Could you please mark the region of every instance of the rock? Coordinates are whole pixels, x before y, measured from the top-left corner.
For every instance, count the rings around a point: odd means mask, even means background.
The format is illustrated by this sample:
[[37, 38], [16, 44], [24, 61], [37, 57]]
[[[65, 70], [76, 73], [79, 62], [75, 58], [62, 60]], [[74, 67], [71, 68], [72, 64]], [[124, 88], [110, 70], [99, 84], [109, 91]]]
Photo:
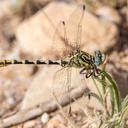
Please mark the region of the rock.
[[[34, 107], [34, 106], [49, 100], [49, 99], [54, 98], [55, 101], [55, 99], [53, 96], [53, 91], [57, 98], [60, 97], [63, 101], [63, 97], [62, 94], [64, 94], [68, 89], [67, 77], [67, 73], [65, 69], [58, 71], [62, 68], [58, 66], [51, 66], [47, 67], [47, 64], [40, 72], [39, 71], [37, 75], [32, 81], [30, 87], [26, 93], [26, 94], [21, 105], [21, 109], [28, 109]], [[85, 76], [79, 74], [79, 69], [72, 68], [71, 86], [70, 88], [75, 88], [79, 86], [84, 86], [84, 85], [91, 90], [96, 92], [96, 87], [95, 87], [93, 82], [91, 78], [87, 79], [86, 80]], [[79, 99], [78, 104], [82, 104], [82, 106], [84, 106], [88, 105], [91, 107], [95, 106], [95, 108], [101, 108], [100, 102], [99, 104], [95, 99], [96, 98], [91, 98], [91, 100], [89, 101], [87, 96], [85, 99], [85, 97], [80, 100]], [[76, 102], [76, 104], [74, 103], [72, 109], [78, 107], [79, 107]]]
[[6, 80], [10, 80], [13, 79], [14, 81], [14, 79], [18, 81], [19, 80], [21, 80], [26, 79], [26, 83], [28, 78], [29, 81], [31, 74], [32, 76], [33, 68], [32, 66], [20, 65], [12, 65], [10, 66], [6, 66], [2, 68], [1, 67], [1, 72], [0, 77], [2, 77], [6, 79]]
[[[75, 40], [71, 40], [77, 38], [76, 37], [75, 33], [76, 27], [76, 23], [81, 15], [81, 13], [80, 8], [79, 8], [74, 4], [67, 4], [63, 2], [52, 2], [46, 7], [27, 20], [26, 20], [20, 25], [19, 26], [16, 32], [16, 36], [19, 42], [20, 47], [22, 51], [23, 52], [27, 54], [31, 55], [36, 58], [45, 58], [43, 59], [54, 58], [60, 55], [64, 50], [64, 43], [61, 42], [53, 43], [53, 35], [55, 34], [55, 30], [56, 26], [61, 22], [59, 21], [66, 21], [69, 17], [69, 21], [71, 21], [70, 19], [73, 19], [73, 21], [68, 27], [70, 31], [68, 33], [68, 39], [72, 41], [70, 42], [73, 44]], [[118, 34], [118, 30], [116, 26], [112, 23], [105, 20], [100, 19], [92, 14], [86, 10], [85, 9], [85, 13], [84, 18], [82, 24], [82, 39], [81, 43], [82, 49], [88, 51], [88, 52], [92, 52], [97, 49], [100, 49], [104, 51], [108, 48], [112, 46], [116, 43]], [[55, 47], [57, 51], [54, 50]], [[77, 8], [75, 12], [74, 10]]]
[[49, 3], [50, 2], [55, 1], [53, 0], [33, 0], [35, 4], [36, 3], [38, 5], [44, 6], [45, 5]]
[[99, 7], [96, 11], [96, 14], [107, 20], [111, 22], [113, 22], [117, 24], [120, 24], [121, 22], [121, 17], [118, 12], [114, 9], [108, 6], [101, 6], [103, 7]]
[[114, 79], [117, 83], [121, 96], [122, 97], [126, 97], [128, 93], [128, 85], [127, 87], [128, 79], [128, 51], [126, 50], [123, 51], [119, 53], [115, 51], [111, 53], [111, 55], [109, 57], [109, 64], [107, 64], [107, 71], [111, 73]]
[[4, 0], [0, 1], [0, 6], [1, 10], [0, 15], [0, 19], [4, 17], [5, 15], [10, 14], [11, 10], [10, 12], [11, 8], [12, 4], [13, 4], [13, 0], [5, 0], [3, 1]]
[[43, 113], [41, 117], [41, 122], [44, 124], [46, 124], [48, 121], [50, 117], [49, 116], [47, 113]]
[[55, 116], [47, 123], [46, 128], [68, 128], [70, 127], [66, 126], [66, 120], [61, 116], [63, 115], [57, 115]]
[[32, 74], [32, 67], [30, 66], [17, 65], [13, 65], [13, 66], [2, 67], [0, 68], [1, 72], [0, 77], [0, 98], [1, 96], [0, 101], [0, 107], [1, 109], [5, 109], [6, 112], [8, 108], [9, 109], [11, 110], [15, 105], [16, 105], [20, 102], [23, 97], [25, 93], [25, 91], [28, 87], [30, 85], [31, 81], [32, 78], [30, 77]]
[[[23, 51], [27, 53], [32, 55], [34, 57], [41, 57], [44, 59], [51, 58], [51, 57], [55, 58], [55, 55], [59, 55], [62, 49], [57, 51], [57, 53], [52, 49], [51, 49], [53, 45], [51, 44], [53, 43], [51, 38], [54, 32], [54, 27], [52, 27], [46, 15], [47, 14], [48, 16], [54, 24], [58, 24], [61, 19], [61, 21], [65, 19], [70, 16], [69, 15], [73, 16], [73, 21], [79, 17], [80, 13], [79, 7], [74, 13], [72, 13], [74, 9], [75, 11], [76, 6], [74, 5], [70, 5], [70, 6], [65, 3], [59, 2], [55, 3], [52, 3], [47, 6], [44, 10], [40, 11], [35, 15], [27, 21], [26, 21], [22, 24], [21, 24], [17, 30], [17, 37], [19, 41], [19, 44], [22, 50]], [[60, 71], [59, 75], [55, 76], [57, 71], [61, 69], [61, 67], [57, 66], [49, 66], [45, 65], [47, 66], [43, 66], [43, 68], [32, 81], [32, 83], [26, 94], [21, 106], [21, 109], [27, 109], [32, 107], [38, 104], [48, 100], [53, 97], [53, 92], [57, 94], [58, 97], [60, 97], [62, 93], [63, 95], [67, 89], [66, 82], [65, 84], [67, 73], [66, 75], [66, 70], [64, 71]], [[83, 35], [85, 35], [82, 39], [82, 49], [85, 50], [85, 49], [90, 52], [96, 49], [106, 50], [108, 46], [109, 47], [116, 43], [117, 29], [115, 25], [114, 24], [104, 20], [99, 19], [86, 10], [85, 12], [85, 16], [83, 20], [83, 30], [84, 28]], [[73, 76], [71, 82], [71, 87], [75, 88], [76, 87], [80, 85], [87, 85], [88, 88], [93, 91], [96, 91], [96, 87], [95, 87], [93, 82], [89, 79], [85, 79], [85, 77], [83, 81], [83, 76], [79, 74], [79, 69], [73, 69]], [[94, 106], [98, 109], [100, 105], [94, 100], [89, 101], [90, 105], [90, 106]], [[69, 40], [74, 39], [73, 35], [72, 37], [73, 29], [72, 32], [70, 30]], [[56, 48], [61, 48], [62, 43], [55, 44]], [[71, 29], [72, 29], [73, 24], [70, 25]], [[61, 9], [62, 13], [59, 13]], [[87, 99], [84, 102], [86, 103]], [[77, 72], [77, 74], [74, 73]], [[54, 79], [57, 78], [57, 80]], [[55, 11], [56, 13], [53, 12]]]
[[46, 101], [50, 99], [51, 97], [51, 90], [53, 77], [54, 73], [60, 68], [56, 68], [55, 66], [49, 66], [51, 67], [44, 66], [44, 67], [37, 75], [32, 81], [32, 85], [31, 83], [30, 87], [26, 93], [26, 94], [23, 101], [21, 105], [21, 109], [25, 109], [30, 108], [44, 101]]
[[122, 63], [126, 64], [127, 66], [128, 64], [128, 56], [127, 56], [122, 59]]
[[16, 96], [15, 92], [14, 92], [11, 90], [7, 91], [9, 90], [5, 91], [6, 101], [6, 103], [10, 106], [15, 106], [16, 105], [15, 94]]
[[36, 120], [32, 120], [30, 121], [29, 121], [24, 124], [24, 128], [31, 128], [36, 126]]
[[1, 58], [5, 55], [5, 51], [7, 51], [8, 47], [9, 47], [7, 41], [3, 35], [2, 34], [0, 30], [0, 46], [1, 44], [0, 51], [0, 58]]

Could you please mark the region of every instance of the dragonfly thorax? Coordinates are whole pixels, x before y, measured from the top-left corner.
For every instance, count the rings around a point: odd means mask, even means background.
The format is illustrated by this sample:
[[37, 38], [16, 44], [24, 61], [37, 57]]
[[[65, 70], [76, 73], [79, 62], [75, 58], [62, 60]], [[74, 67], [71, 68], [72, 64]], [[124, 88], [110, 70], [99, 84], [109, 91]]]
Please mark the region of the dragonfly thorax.
[[63, 60], [61, 66], [66, 67], [71, 67], [80, 68], [84, 67], [91, 68], [94, 64], [95, 61], [94, 56], [91, 55], [83, 51], [79, 50], [76, 50], [72, 53], [73, 54], [64, 59], [64, 62]]
[[93, 69], [94, 65], [95, 67], [100, 65], [103, 64], [103, 63], [105, 59], [105, 55], [99, 51], [95, 51], [95, 56], [91, 55], [88, 53], [81, 50], [75, 50], [75, 51], [63, 60], [61, 62], [61, 66], [64, 67], [72, 67], [79, 68], [83, 68], [83, 67], [87, 69]]

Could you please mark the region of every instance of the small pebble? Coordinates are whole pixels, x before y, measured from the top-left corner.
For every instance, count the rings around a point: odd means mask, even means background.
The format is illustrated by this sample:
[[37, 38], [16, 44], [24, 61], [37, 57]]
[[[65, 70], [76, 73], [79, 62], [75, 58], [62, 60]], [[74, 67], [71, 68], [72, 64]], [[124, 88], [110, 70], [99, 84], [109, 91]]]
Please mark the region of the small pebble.
[[41, 122], [44, 124], [48, 122], [49, 120], [49, 114], [45, 113], [41, 116]]
[[101, 7], [96, 10], [96, 14], [102, 17], [103, 17], [103, 18], [115, 23], [120, 24], [121, 22], [121, 18], [117, 11], [114, 9], [110, 7], [106, 6], [102, 7]]
[[46, 128], [68, 128], [66, 120], [64, 119], [65, 118], [60, 115], [57, 115], [50, 120], [49, 121], [46, 126]]

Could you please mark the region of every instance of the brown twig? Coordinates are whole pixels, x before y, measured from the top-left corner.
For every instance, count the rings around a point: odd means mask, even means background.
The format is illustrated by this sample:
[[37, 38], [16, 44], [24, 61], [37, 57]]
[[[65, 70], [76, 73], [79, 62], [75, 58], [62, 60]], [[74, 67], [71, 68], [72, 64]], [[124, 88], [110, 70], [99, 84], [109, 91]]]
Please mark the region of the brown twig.
[[[58, 109], [58, 106], [55, 100], [51, 99], [51, 100], [44, 102], [41, 104], [30, 109], [20, 111], [14, 115], [11, 116], [3, 119], [0, 119], [0, 128], [4, 128], [16, 125], [17, 124], [21, 123], [36, 117], [41, 115], [42, 113], [47, 112], [49, 113], [54, 111]], [[60, 104], [60, 105], [65, 106], [70, 103], [72, 98], [72, 103], [73, 101], [73, 99], [77, 99], [81, 97], [88, 89], [87, 90], [87, 86], [83, 85], [80, 85], [80, 86], [72, 90], [70, 93], [71, 99], [70, 99], [68, 98], [68, 94], [65, 94], [63, 100], [58, 98], [58, 100]]]

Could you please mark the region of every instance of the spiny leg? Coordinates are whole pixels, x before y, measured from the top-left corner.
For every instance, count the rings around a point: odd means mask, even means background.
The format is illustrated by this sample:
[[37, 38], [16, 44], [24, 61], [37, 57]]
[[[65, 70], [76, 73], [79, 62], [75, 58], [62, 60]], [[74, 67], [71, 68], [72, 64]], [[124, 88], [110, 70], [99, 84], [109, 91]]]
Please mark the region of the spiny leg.
[[85, 66], [84, 68], [80, 70], [80, 74], [85, 74], [84, 70], [85, 71], [86, 70]]
[[[85, 74], [86, 78], [89, 78], [93, 73], [91, 69], [83, 68], [80, 72], [80, 74]], [[85, 73], [85, 71], [86, 71], [86, 72]]]
[[101, 74], [101, 70], [99, 69], [95, 66], [94, 65], [93, 74], [96, 78], [97, 77]]
[[87, 70], [86, 78], [88, 78], [94, 73], [90, 71], [92, 70]]
[[[80, 74], [86, 74], [86, 78], [88, 78], [92, 75], [96, 77], [100, 75], [101, 71], [102, 70], [98, 69], [95, 65], [92, 69], [83, 68], [80, 72]], [[84, 72], [85, 71], [87, 72]]]

